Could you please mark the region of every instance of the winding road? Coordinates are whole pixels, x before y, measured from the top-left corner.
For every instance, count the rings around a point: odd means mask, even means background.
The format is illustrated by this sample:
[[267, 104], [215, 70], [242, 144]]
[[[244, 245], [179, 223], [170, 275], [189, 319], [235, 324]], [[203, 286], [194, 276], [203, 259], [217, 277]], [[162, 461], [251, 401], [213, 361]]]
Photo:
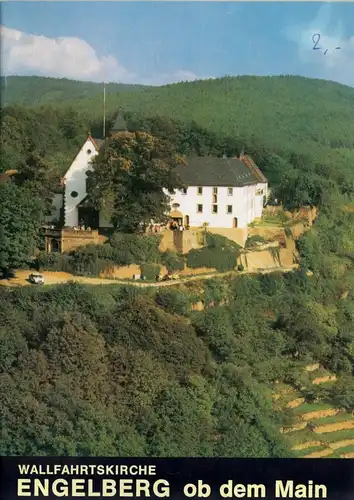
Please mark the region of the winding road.
[[[289, 268], [277, 267], [278, 268], [262, 269], [254, 271], [240, 271], [217, 272], [206, 274], [202, 274], [190, 276], [186, 276], [178, 280], [168, 281], [152, 282], [136, 281], [124, 279], [94, 278], [71, 275], [67, 273], [44, 271], [40, 273], [44, 276], [45, 282], [44, 286], [73, 282], [92, 285], [128, 285], [140, 287], [163, 287], [186, 283], [193, 281], [232, 276], [266, 274], [276, 272], [280, 272], [284, 273], [293, 271], [296, 267]], [[0, 286], [7, 286], [14, 287], [31, 285], [27, 280], [29, 274], [34, 271], [28, 270], [18, 270], [13, 278], [6, 280], [0, 280]]]

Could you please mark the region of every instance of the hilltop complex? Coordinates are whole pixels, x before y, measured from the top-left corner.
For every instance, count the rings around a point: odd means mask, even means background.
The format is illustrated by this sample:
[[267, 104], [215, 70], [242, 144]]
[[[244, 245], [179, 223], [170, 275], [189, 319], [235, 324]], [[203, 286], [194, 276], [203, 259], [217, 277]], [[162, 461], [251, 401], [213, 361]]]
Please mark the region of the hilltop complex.
[[[261, 217], [263, 207], [266, 203], [268, 192], [268, 181], [250, 157], [244, 154], [237, 158], [205, 156], [206, 157], [191, 156], [186, 159], [187, 166], [181, 165], [178, 169], [179, 175], [187, 187], [177, 191], [171, 196], [169, 219], [187, 228], [195, 228], [205, 226], [216, 228], [244, 228], [256, 218]], [[64, 176], [61, 192], [56, 195], [54, 202], [53, 217], [48, 220], [60, 222], [62, 226], [69, 228], [83, 225], [94, 230], [113, 227], [111, 223], [97, 210], [90, 203], [87, 196], [87, 187], [88, 173], [92, 171], [92, 161], [105, 142], [101, 139], [94, 139], [89, 135]], [[126, 133], [128, 128], [120, 112], [110, 133], [116, 134]]]

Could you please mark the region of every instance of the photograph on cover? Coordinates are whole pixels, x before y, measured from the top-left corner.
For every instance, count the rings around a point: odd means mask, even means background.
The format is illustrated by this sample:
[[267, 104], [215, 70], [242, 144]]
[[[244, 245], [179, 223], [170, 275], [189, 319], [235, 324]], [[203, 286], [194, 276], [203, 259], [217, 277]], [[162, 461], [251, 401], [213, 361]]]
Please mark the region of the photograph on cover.
[[2, 4], [1, 49], [0, 277], [0, 309], [2, 400], [2, 455], [30, 456], [354, 458], [354, 3], [267, 2], [10, 2]]

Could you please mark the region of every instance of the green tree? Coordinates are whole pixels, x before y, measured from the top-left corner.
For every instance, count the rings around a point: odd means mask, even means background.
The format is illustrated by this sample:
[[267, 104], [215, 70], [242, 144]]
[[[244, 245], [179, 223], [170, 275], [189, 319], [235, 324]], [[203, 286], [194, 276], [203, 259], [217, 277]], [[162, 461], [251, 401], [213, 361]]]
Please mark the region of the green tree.
[[13, 182], [9, 182], [0, 184], [0, 276], [6, 276], [13, 270], [27, 263], [36, 248], [38, 235], [42, 216], [43, 204], [29, 189], [16, 186]]
[[176, 154], [170, 143], [146, 133], [125, 133], [112, 138], [106, 145], [103, 151], [94, 160], [92, 173], [89, 177], [88, 190], [90, 196], [95, 205], [109, 216], [116, 227], [125, 232], [136, 232], [142, 225], [148, 225], [151, 219], [157, 222], [164, 221], [166, 212], [168, 208], [168, 197], [163, 191], [163, 188], [169, 192], [184, 186], [174, 171], [174, 167], [183, 161], [182, 157]]

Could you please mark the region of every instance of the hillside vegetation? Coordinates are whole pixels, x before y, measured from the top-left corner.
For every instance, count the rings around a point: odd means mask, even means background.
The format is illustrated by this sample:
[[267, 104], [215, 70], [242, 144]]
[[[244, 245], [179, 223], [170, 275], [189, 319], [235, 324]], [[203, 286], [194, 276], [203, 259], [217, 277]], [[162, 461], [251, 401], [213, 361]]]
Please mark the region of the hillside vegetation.
[[[297, 242], [301, 268], [291, 273], [216, 279], [151, 290], [111, 285], [103, 287], [71, 284], [43, 287], [0, 288], [0, 381], [4, 389], [1, 414], [3, 429], [1, 454], [30, 455], [198, 456], [284, 457], [300, 451], [289, 449], [310, 440], [307, 432], [293, 441], [278, 431], [294, 424], [294, 414], [272, 405], [273, 387], [294, 387], [304, 399], [301, 415], [314, 404], [338, 408], [342, 413], [324, 417], [343, 430], [340, 454], [351, 453], [351, 443], [354, 375], [354, 90], [337, 84], [294, 77], [242, 77], [181, 84], [110, 95], [108, 105], [111, 120], [120, 104], [124, 107], [129, 130], [142, 130], [162, 139], [178, 154], [238, 154], [244, 147], [268, 176], [274, 197], [288, 209], [315, 204], [320, 215], [314, 224]], [[7, 183], [0, 183], [0, 274], [20, 267], [27, 268], [34, 252], [42, 243], [39, 229], [59, 181], [81, 145], [89, 128], [96, 137], [102, 129], [102, 100], [96, 97], [43, 106], [13, 106], [2, 109], [1, 171], [16, 168], [20, 173]], [[71, 256], [70, 265], [98, 267], [106, 259], [128, 263], [142, 260], [144, 265], [172, 261], [178, 270], [180, 256], [156, 255], [156, 247], [138, 247], [139, 234], [125, 235], [117, 233], [109, 245], [83, 249]], [[302, 366], [307, 363], [319, 363], [338, 378], [335, 389], [319, 394], [302, 382]], [[150, 171], [149, 160], [134, 162]], [[319, 437], [321, 451], [331, 447]], [[225, 252], [215, 243], [212, 252]], [[198, 265], [206, 256], [198, 252]], [[313, 420], [319, 431], [322, 423]]]
[[[27, 76], [8, 76], [5, 84], [5, 77], [0, 78], [2, 101], [7, 105], [18, 104], [29, 105], [46, 104], [55, 102], [60, 103], [70, 100], [88, 99], [97, 96], [102, 96], [103, 92], [103, 84], [99, 83], [75, 81], [62, 78], [60, 79], [47, 77]], [[139, 85], [135, 85], [114, 83], [108, 83], [106, 86], [107, 95], [123, 91], [135, 91], [140, 90], [145, 87]]]
[[[344, 301], [340, 304], [332, 293], [325, 305], [321, 299], [325, 290], [303, 272], [285, 275], [276, 274], [255, 278], [217, 279], [164, 289], [139, 289], [112, 285], [91, 287], [75, 284], [41, 288], [0, 289], [1, 303], [1, 382], [4, 394], [2, 408], [3, 437], [1, 445], [1, 454], [30, 455], [198, 456], [282, 457], [291, 456], [286, 437], [279, 434], [280, 427], [292, 425], [292, 416], [273, 407], [271, 395], [274, 381], [300, 384], [299, 360], [322, 359], [330, 368], [348, 371], [352, 362], [350, 329], [350, 305]], [[352, 409], [353, 379], [349, 377], [346, 383], [335, 387], [336, 405]], [[208, 307], [202, 312], [193, 311], [193, 304], [201, 298]]]
[[[111, 84], [107, 86], [107, 105], [108, 113], [114, 114], [120, 105], [126, 111], [152, 116], [158, 115], [182, 121], [194, 121], [207, 130], [216, 131], [222, 136], [236, 135], [246, 139], [250, 135], [266, 144], [279, 146], [279, 142], [286, 136], [291, 137], [293, 143], [316, 143], [334, 148], [354, 146], [354, 89], [337, 83], [294, 76], [260, 77], [243, 76], [174, 84], [161, 87], [144, 87], [137, 85]], [[31, 105], [49, 103], [62, 104], [64, 100], [70, 102], [78, 109], [86, 110], [92, 120], [102, 119], [102, 84], [38, 77], [7, 77], [7, 104], [25, 103]], [[134, 92], [143, 88], [143, 92]]]

